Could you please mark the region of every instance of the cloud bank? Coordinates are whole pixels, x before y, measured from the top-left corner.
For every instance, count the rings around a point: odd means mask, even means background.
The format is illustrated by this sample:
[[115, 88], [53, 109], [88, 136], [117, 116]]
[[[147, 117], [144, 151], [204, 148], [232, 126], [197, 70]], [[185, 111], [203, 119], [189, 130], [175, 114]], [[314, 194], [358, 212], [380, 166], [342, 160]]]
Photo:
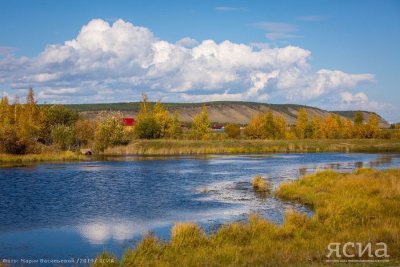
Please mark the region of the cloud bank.
[[[338, 70], [323, 69], [313, 72], [309, 63], [311, 55], [311, 51], [295, 46], [289, 46], [278, 48], [271, 48], [267, 45], [249, 45], [225, 41], [218, 43], [212, 40], [197, 41], [188, 37], [182, 39], [175, 43], [168, 42], [157, 37], [147, 28], [134, 25], [119, 19], [112, 24], [100, 19], [95, 19], [82, 27], [77, 37], [62, 44], [48, 45], [38, 56], [31, 58], [8, 55], [0, 59], [0, 89], [5, 86], [15, 89], [25, 89], [31, 87], [35, 89], [40, 101], [77, 103], [98, 102], [134, 101], [139, 99], [142, 92], [146, 91], [153, 98], [159, 98], [165, 101], [194, 101], [227, 100], [263, 101], [279, 98], [298, 103], [317, 100], [323, 97], [334, 97], [346, 104], [361, 100], [368, 104], [368, 99], [360, 94], [353, 95], [345, 93], [360, 84], [374, 80], [373, 74], [351, 74]], [[290, 34], [292, 29], [284, 25], [268, 25], [263, 27], [283, 29], [286, 34]]]

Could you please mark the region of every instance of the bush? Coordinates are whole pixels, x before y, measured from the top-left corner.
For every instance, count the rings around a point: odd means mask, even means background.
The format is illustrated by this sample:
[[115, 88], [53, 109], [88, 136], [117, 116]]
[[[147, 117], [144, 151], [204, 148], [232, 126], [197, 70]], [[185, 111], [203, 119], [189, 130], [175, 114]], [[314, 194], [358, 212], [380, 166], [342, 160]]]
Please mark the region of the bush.
[[238, 125], [234, 124], [229, 124], [227, 125], [226, 125], [224, 130], [226, 134], [229, 138], [233, 138], [235, 139], [239, 137], [241, 133], [240, 131], [240, 127]]
[[142, 117], [136, 124], [134, 130], [135, 136], [140, 139], [155, 139], [160, 138], [161, 134], [161, 129], [154, 116], [148, 115], [149, 116]]
[[98, 116], [98, 122], [96, 128], [95, 134], [94, 147], [95, 151], [103, 152], [107, 147], [111, 146], [120, 145], [124, 145], [128, 144], [129, 140], [127, 135], [124, 131], [124, 127], [122, 123], [122, 114], [119, 112], [113, 112], [111, 113], [100, 113]]

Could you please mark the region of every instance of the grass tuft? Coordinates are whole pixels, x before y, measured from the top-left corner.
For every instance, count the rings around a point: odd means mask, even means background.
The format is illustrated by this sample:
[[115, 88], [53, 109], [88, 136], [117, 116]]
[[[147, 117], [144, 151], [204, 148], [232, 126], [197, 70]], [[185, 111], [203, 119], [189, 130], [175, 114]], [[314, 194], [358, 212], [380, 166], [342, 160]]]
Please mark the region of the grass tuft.
[[267, 193], [271, 191], [271, 186], [266, 179], [259, 175], [256, 175], [253, 179], [252, 183], [254, 191], [256, 192], [263, 193]]

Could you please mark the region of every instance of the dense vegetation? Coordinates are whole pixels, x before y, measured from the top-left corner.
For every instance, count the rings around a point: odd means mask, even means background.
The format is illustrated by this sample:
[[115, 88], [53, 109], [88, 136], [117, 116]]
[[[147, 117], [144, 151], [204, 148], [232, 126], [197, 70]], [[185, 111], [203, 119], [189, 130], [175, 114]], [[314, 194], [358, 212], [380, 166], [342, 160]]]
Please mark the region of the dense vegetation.
[[[247, 222], [238, 222], [225, 225], [218, 231], [207, 237], [198, 225], [191, 223], [177, 223], [172, 229], [169, 243], [158, 239], [153, 235], [145, 236], [135, 249], [128, 250], [120, 262], [109, 266], [274, 266], [325, 266], [328, 252], [327, 247], [332, 242], [343, 244], [347, 242], [358, 242], [365, 246], [368, 242], [372, 242], [372, 250], [376, 249], [376, 243], [381, 242], [387, 243], [389, 257], [379, 258], [370, 258], [366, 252], [361, 257], [343, 258], [351, 260], [389, 260], [389, 262], [367, 263], [373, 266], [393, 266], [400, 263], [400, 184], [400, 170], [375, 171], [370, 169], [360, 169], [352, 174], [341, 174], [331, 171], [326, 171], [304, 177], [293, 182], [281, 185], [274, 194], [284, 200], [300, 202], [312, 208], [315, 212], [311, 217], [295, 211], [288, 211], [282, 225], [277, 225], [256, 215], [250, 216]], [[100, 263], [95, 266], [106, 266]], [[108, 253], [101, 256], [107, 258]]]
[[[305, 108], [299, 109], [296, 125], [288, 125], [283, 114], [275, 114], [270, 110], [264, 113], [257, 114], [245, 128], [235, 124], [225, 125], [225, 130], [212, 131], [206, 105], [194, 118], [190, 128], [180, 123], [178, 113], [170, 114], [166, 106], [159, 102], [150, 104], [145, 94], [139, 105], [139, 111], [134, 128], [123, 126], [123, 114], [118, 111], [101, 112], [95, 120], [90, 120], [80, 115], [75, 110], [69, 109], [62, 105], [37, 105], [34, 96], [33, 90], [30, 89], [25, 104], [21, 104], [17, 98], [11, 105], [7, 97], [2, 98], [0, 102], [0, 152], [14, 155], [55, 153], [59, 151], [77, 151], [81, 148], [90, 148], [97, 152], [102, 152], [108, 148], [120, 145], [126, 145], [140, 139], [170, 139], [207, 141], [237, 139], [247, 140], [252, 139], [269, 140], [336, 139], [365, 138], [400, 139], [400, 131], [396, 129], [384, 130], [379, 128], [379, 117], [372, 113], [365, 123], [362, 112], [357, 112], [353, 121], [332, 113], [322, 120], [316, 116], [309, 117]], [[182, 142], [188, 145], [194, 144], [189, 142]], [[241, 150], [236, 153], [246, 152]]]

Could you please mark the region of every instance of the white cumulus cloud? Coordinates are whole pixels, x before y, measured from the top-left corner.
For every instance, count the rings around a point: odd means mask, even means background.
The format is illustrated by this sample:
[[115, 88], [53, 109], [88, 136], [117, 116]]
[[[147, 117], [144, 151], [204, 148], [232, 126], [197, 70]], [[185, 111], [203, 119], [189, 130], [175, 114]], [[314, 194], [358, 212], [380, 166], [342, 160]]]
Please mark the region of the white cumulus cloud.
[[[101, 19], [95, 19], [82, 27], [77, 37], [62, 44], [50, 44], [36, 57], [17, 57], [10, 55], [0, 59], [0, 84], [16, 89], [35, 87], [41, 101], [60, 101], [76, 103], [86, 102], [137, 101], [143, 91], [148, 91], [151, 96], [168, 100], [182, 101], [230, 100], [266, 101], [271, 95], [294, 101], [314, 100], [329, 94], [348, 91], [361, 83], [373, 81], [375, 77], [371, 74], [351, 74], [338, 70], [323, 69], [313, 72], [309, 63], [311, 52], [300, 47], [292, 46], [272, 48], [265, 44], [261, 45], [235, 43], [227, 40], [220, 43], [210, 40], [197, 41], [187, 36], [174, 43], [158, 38], [148, 28], [135, 25], [120, 19], [111, 24]], [[284, 34], [291, 34], [297, 30], [292, 24], [263, 23], [258, 26], [273, 32], [280, 32]]]

